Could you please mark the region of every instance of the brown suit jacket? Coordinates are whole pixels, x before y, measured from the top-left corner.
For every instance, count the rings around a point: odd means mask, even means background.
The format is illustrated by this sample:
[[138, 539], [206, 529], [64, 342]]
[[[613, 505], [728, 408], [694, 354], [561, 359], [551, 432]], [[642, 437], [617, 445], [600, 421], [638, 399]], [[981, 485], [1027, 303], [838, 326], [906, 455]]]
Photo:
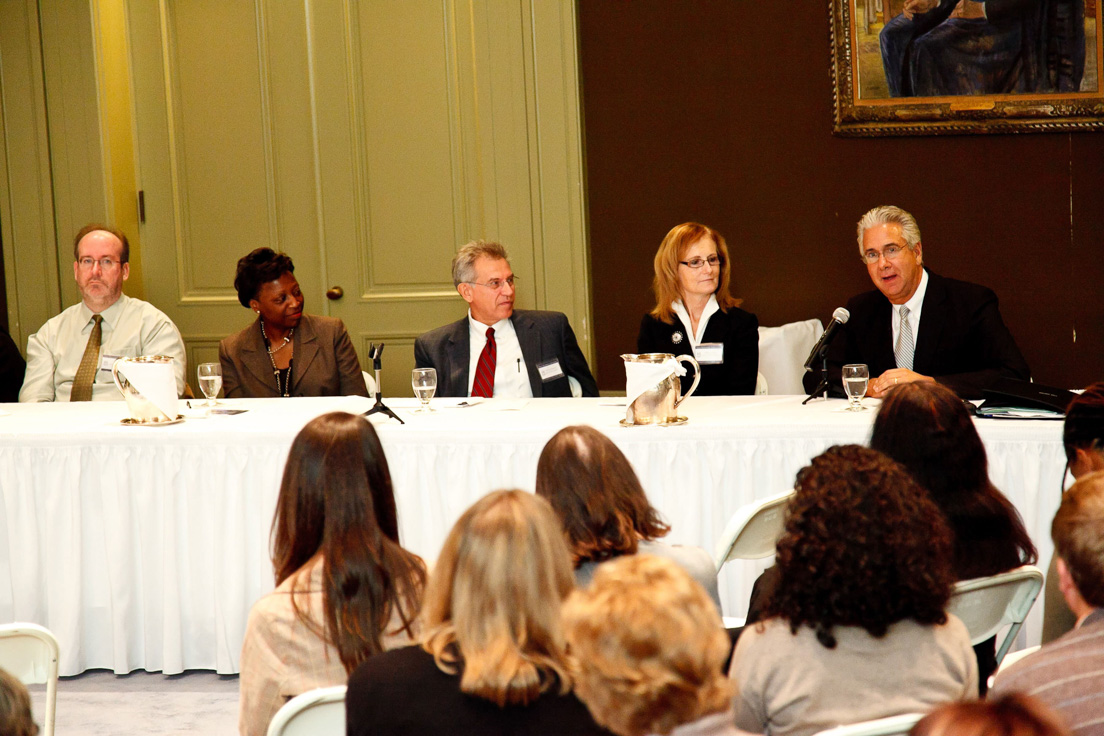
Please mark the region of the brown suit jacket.
[[[359, 362], [350, 338], [341, 319], [304, 314], [295, 331], [290, 396], [313, 396], [368, 395]], [[279, 393], [273, 367], [265, 345], [259, 319], [247, 328], [222, 340], [219, 345], [219, 357], [222, 368], [223, 388], [227, 398], [279, 397]]]

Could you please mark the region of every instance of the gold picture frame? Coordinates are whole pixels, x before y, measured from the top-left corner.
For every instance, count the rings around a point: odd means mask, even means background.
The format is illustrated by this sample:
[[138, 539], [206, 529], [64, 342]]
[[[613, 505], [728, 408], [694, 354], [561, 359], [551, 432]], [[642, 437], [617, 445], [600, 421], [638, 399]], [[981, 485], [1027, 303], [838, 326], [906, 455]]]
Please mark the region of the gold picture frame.
[[[1007, 3], [1002, 7], [1017, 6], [1020, 17], [1001, 16], [999, 3], [974, 0], [830, 0], [835, 135], [852, 137], [1012, 133], [1104, 130], [1104, 39], [1101, 26], [1102, 0], [1037, 0], [1033, 3]], [[1078, 70], [1079, 22], [1084, 25], [1083, 62]], [[915, 11], [917, 4], [929, 8], [925, 13], [905, 13], [906, 3]]]

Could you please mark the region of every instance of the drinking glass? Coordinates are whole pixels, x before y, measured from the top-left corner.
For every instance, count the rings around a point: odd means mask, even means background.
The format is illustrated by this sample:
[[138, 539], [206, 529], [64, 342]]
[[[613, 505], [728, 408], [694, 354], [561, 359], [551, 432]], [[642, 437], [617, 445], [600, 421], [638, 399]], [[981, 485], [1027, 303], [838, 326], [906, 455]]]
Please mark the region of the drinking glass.
[[222, 385], [222, 375], [220, 363], [203, 363], [198, 366], [197, 372], [199, 387], [201, 391], [206, 398], [206, 407], [215, 407], [218, 403], [216, 399]]
[[421, 403], [421, 408], [415, 410], [415, 413], [429, 413], [433, 411], [429, 405], [430, 401], [435, 394], [437, 383], [437, 376], [435, 368], [415, 368], [412, 372], [412, 386], [415, 394]]
[[867, 389], [869, 378], [869, 372], [867, 364], [849, 364], [842, 367], [842, 380], [849, 402], [848, 411], [864, 411], [867, 409], [861, 403]]

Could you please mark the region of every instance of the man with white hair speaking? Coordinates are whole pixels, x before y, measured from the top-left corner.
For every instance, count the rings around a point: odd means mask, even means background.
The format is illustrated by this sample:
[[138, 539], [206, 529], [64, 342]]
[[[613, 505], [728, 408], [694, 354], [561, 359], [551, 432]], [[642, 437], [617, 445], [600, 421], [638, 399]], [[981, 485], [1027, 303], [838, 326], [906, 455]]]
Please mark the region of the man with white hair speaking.
[[[867, 212], [858, 223], [859, 254], [876, 289], [852, 298], [847, 305], [850, 317], [829, 351], [829, 378], [838, 387], [842, 364], [868, 364], [870, 376], [868, 395], [877, 398], [899, 383], [926, 380], [943, 383], [964, 398], [982, 398], [982, 391], [1002, 377], [1029, 380], [1030, 370], [1001, 316], [995, 293], [986, 287], [937, 275], [924, 268], [924, 254], [918, 226], [911, 214], [895, 206], [879, 206]], [[805, 382], [815, 379], [815, 374], [808, 374]]]

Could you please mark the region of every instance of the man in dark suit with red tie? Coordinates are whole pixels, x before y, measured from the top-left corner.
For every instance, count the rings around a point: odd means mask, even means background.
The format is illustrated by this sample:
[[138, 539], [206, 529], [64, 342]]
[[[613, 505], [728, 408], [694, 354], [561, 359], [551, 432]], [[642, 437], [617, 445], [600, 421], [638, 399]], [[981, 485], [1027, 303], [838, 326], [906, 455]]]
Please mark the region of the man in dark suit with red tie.
[[452, 268], [454, 283], [459, 293], [470, 306], [467, 318], [422, 334], [415, 342], [416, 367], [435, 367], [437, 374], [437, 395], [447, 397], [471, 396], [516, 398], [545, 397], [598, 396], [598, 388], [565, 315], [557, 311], [514, 310], [515, 280], [504, 246], [480, 240], [464, 245], [453, 260]]
[[937, 275], [925, 269], [919, 229], [912, 215], [896, 206], [881, 206], [868, 211], [858, 223], [859, 253], [877, 290], [852, 297], [847, 306], [851, 316], [828, 352], [830, 382], [839, 387], [842, 364], [867, 363], [870, 377], [867, 395], [878, 399], [896, 384], [930, 379], [947, 385], [963, 398], [982, 398], [982, 391], [1002, 377], [1029, 380], [1031, 371], [1002, 319], [995, 293], [986, 287]]

